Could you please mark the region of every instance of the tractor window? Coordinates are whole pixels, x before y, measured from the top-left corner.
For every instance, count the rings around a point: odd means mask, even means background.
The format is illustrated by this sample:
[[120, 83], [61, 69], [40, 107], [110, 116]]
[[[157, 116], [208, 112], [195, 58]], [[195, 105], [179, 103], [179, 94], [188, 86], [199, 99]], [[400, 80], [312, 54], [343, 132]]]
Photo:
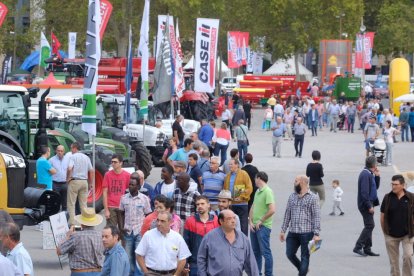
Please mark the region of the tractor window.
[[55, 139], [57, 138], [51, 135], [48, 135], [49, 146], [52, 150], [53, 152], [57, 147], [58, 145], [59, 147], [59, 143], [57, 139]]

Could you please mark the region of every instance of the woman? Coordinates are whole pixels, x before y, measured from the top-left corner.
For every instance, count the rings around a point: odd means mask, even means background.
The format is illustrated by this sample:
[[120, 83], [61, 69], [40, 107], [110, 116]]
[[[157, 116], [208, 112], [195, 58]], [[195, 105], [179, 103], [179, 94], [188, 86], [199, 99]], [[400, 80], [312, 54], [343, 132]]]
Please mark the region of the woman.
[[321, 155], [319, 151], [316, 150], [312, 152], [312, 157], [313, 161], [307, 165], [306, 174], [309, 178], [309, 181], [310, 189], [313, 193], [317, 193], [319, 197], [320, 201], [320, 206], [321, 208], [325, 200], [325, 193], [324, 184], [322, 178], [323, 177], [324, 177], [323, 167], [320, 163]]
[[162, 157], [164, 164], [167, 164], [167, 161], [168, 157], [178, 149], [178, 144], [176, 138], [177, 137], [172, 137], [169, 141], [169, 147], [167, 149], [166, 148]]
[[265, 127], [266, 131], [269, 131], [270, 129], [271, 124], [273, 117], [273, 111], [270, 105], [268, 105], [267, 109], [265, 111], [264, 115], [264, 119], [266, 123]]
[[385, 143], [386, 143], [386, 162], [387, 166], [393, 165], [392, 164], [392, 149], [394, 141], [394, 138], [396, 133], [396, 129], [393, 127], [392, 126], [392, 122], [391, 120], [387, 120], [385, 123], [384, 131], [383, 131]]
[[227, 124], [224, 122], [222, 122], [220, 127], [221, 128], [216, 130], [216, 141], [214, 149], [214, 156], [219, 156], [220, 153], [221, 157], [221, 161], [220, 166], [222, 166], [227, 158], [227, 150], [231, 139], [231, 135], [228, 129], [227, 128]]

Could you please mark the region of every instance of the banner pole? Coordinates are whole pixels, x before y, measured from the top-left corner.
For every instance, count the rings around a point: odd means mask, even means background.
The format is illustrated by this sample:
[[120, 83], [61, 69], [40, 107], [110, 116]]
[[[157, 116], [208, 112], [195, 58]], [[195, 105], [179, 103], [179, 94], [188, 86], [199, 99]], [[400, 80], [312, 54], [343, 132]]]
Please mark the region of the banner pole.
[[92, 159], [94, 171], [95, 174], [93, 178], [92, 176], [92, 186], [93, 204], [93, 208], [95, 211], [95, 201], [96, 197], [95, 186], [96, 181], [95, 180], [95, 175], [96, 175], [95, 171], [96, 167], [95, 164], [96, 158], [95, 151], [96, 153], [95, 144], [95, 137], [96, 136], [92, 135], [92, 150], [93, 148], [92, 155]]

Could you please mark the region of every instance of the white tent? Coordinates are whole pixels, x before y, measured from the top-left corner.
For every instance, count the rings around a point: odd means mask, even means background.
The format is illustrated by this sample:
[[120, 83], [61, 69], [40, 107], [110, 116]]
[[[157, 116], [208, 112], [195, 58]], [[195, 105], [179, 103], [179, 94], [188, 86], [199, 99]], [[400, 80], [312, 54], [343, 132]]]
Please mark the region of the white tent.
[[[183, 70], [190, 70], [194, 69], [194, 56], [192, 56], [190, 60], [188, 62], [183, 68]], [[231, 73], [231, 71], [226, 64], [222, 61], [221, 62], [221, 70], [222, 74], [226, 75]], [[217, 64], [219, 64], [220, 60], [221, 60], [219, 56], [217, 59]], [[218, 69], [217, 70], [218, 72]]]
[[[296, 75], [295, 64], [295, 60], [293, 56], [292, 58], [288, 59], [280, 59], [275, 62], [270, 68], [263, 73], [263, 75]], [[301, 78], [306, 78], [306, 80], [311, 81], [313, 76], [312, 72], [311, 72], [304, 66], [299, 62], [299, 74]]]

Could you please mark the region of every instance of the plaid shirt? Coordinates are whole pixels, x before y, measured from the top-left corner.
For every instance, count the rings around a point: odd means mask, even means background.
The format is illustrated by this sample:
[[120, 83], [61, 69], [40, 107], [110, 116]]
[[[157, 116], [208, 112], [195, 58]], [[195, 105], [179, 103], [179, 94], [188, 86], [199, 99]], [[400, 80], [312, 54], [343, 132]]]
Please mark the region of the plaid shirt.
[[319, 234], [320, 230], [320, 209], [318, 197], [308, 191], [308, 192], [301, 197], [296, 193], [291, 194], [288, 200], [287, 207], [285, 212], [284, 219], [282, 226], [282, 232], [286, 232], [289, 227], [289, 232], [296, 233], [307, 233], [312, 232], [315, 234]]
[[62, 254], [68, 253], [70, 269], [82, 269], [101, 268], [103, 264], [104, 254], [104, 247], [102, 241], [102, 235], [100, 231], [96, 231], [93, 227], [86, 227], [81, 231], [75, 232], [71, 235], [69, 239], [64, 242], [59, 246]]
[[178, 187], [174, 192], [173, 198], [175, 202], [175, 213], [181, 218], [183, 222], [192, 215], [196, 214], [196, 197], [200, 195], [197, 191], [191, 191], [187, 190], [187, 192], [183, 193], [181, 191]]
[[152, 212], [149, 198], [145, 195], [141, 193], [134, 197], [129, 193], [122, 196], [120, 204], [120, 210], [125, 211], [125, 221], [124, 228], [130, 235], [132, 231], [136, 235], [140, 233], [146, 215]]

